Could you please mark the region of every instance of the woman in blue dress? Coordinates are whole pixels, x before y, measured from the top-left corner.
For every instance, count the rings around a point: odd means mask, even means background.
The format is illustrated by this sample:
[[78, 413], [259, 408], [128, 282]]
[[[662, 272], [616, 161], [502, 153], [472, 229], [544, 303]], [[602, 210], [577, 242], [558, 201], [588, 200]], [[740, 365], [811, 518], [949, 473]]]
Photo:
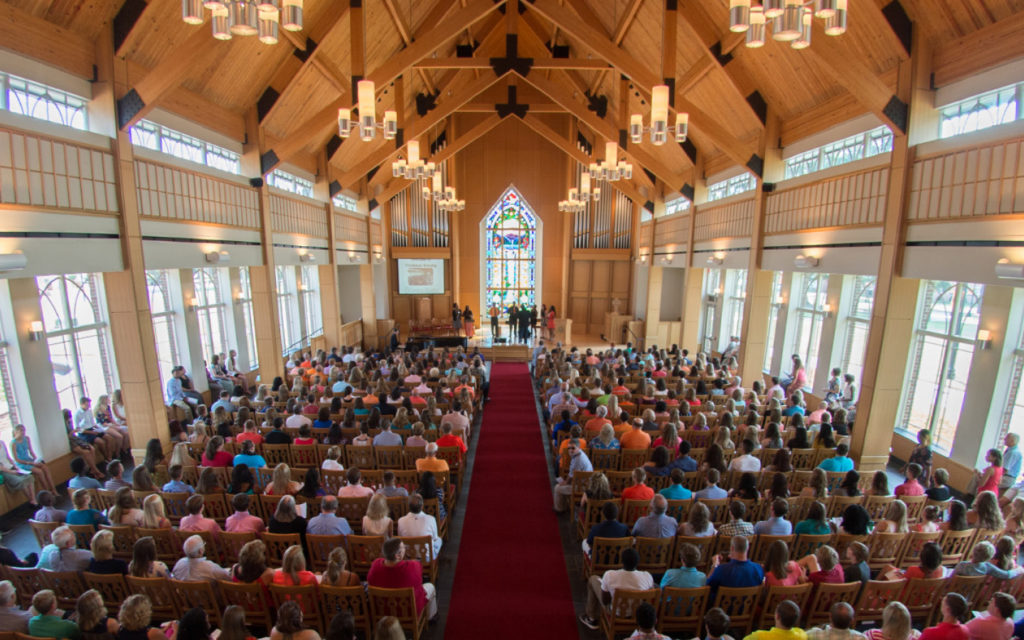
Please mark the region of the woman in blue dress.
[[48, 468], [42, 460], [38, 460], [33, 450], [30, 438], [26, 434], [25, 425], [19, 424], [14, 427], [14, 436], [11, 443], [14, 454], [14, 462], [21, 470], [32, 473], [39, 485], [43, 488], [57, 494], [57, 489]]

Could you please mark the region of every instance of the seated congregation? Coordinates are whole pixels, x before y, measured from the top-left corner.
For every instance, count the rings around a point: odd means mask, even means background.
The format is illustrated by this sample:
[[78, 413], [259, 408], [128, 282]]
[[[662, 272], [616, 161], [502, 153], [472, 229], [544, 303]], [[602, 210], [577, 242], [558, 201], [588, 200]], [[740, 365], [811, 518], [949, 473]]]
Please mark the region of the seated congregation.
[[768, 389], [758, 380], [744, 389], [734, 358], [718, 360], [699, 353], [692, 363], [684, 349], [638, 351], [628, 347], [599, 353], [557, 348], [537, 350], [534, 372], [555, 466], [554, 511], [568, 514], [576, 537], [586, 605], [579, 622], [612, 638], [633, 632], [632, 638], [701, 637], [764, 640], [840, 638], [882, 640], [995, 638], [1009, 640], [1014, 634], [1013, 613], [1024, 606], [1024, 568], [1018, 566], [1018, 547], [1024, 539], [1024, 497], [1017, 498], [1020, 457], [1015, 436], [1006, 437], [1006, 450], [992, 449], [966, 500], [955, 498], [945, 468], [931, 469], [929, 433], [923, 431], [910, 462], [902, 467], [903, 481], [891, 488], [888, 472], [860, 473], [848, 447], [856, 407], [836, 395], [809, 413], [803, 389]]
[[[258, 388], [252, 399], [238, 385], [209, 406], [185, 396], [171, 425], [169, 457], [158, 438], [148, 442], [144, 462], [130, 469], [115, 456], [106, 463], [79, 455], [72, 460], [73, 476], [68, 484], [72, 510], [57, 509], [53, 490], [38, 492], [39, 509], [30, 523], [41, 550], [20, 559], [8, 550], [0, 570], [0, 634], [14, 632], [39, 637], [131, 640], [142, 638], [206, 639], [217, 629], [221, 637], [242, 639], [267, 635], [273, 640], [370, 637], [376, 628], [383, 637], [419, 637], [437, 615], [438, 562], [455, 508], [472, 428], [483, 409], [487, 375], [481, 356], [445, 351], [358, 353], [297, 354], [288, 365], [289, 377]], [[83, 437], [91, 427], [86, 419], [69, 421], [71, 437]]]

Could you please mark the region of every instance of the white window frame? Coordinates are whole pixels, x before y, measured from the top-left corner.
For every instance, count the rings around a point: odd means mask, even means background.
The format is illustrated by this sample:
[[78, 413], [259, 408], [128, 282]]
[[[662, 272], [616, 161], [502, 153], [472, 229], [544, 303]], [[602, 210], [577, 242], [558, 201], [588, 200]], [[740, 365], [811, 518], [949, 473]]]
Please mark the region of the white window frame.
[[[785, 351], [800, 355], [804, 365], [808, 386], [804, 388], [809, 390], [813, 384], [821, 348], [823, 325], [827, 315], [825, 308], [828, 298], [828, 289], [829, 273], [801, 272], [795, 275], [790, 296], [791, 324], [789, 346]], [[807, 305], [811, 281], [816, 283], [813, 302]], [[808, 322], [805, 335], [804, 320]]]
[[[847, 294], [843, 310], [843, 338], [840, 356], [840, 367], [844, 373], [852, 373], [858, 382], [862, 380], [864, 361], [869, 335], [877, 278], [873, 276], [858, 275], [856, 276], [846, 276]], [[865, 310], [860, 304], [869, 290], [871, 301]], [[863, 347], [856, 354], [858, 335], [863, 336]], [[853, 368], [854, 361], [859, 361], [860, 365]]]
[[846, 137], [794, 155], [785, 159], [785, 167], [784, 180], [795, 178], [884, 153], [892, 152], [893, 134], [887, 126], [883, 125], [872, 129]]
[[[193, 269], [193, 279], [196, 303], [194, 308], [199, 328], [200, 340], [204, 360], [209, 364], [211, 356], [228, 352], [228, 338], [227, 317], [223, 278], [224, 268], [204, 267]], [[204, 279], [209, 281], [211, 288], [207, 289], [203, 284]], [[217, 325], [213, 324], [216, 317]], [[213, 299], [209, 299], [212, 292]]]
[[314, 184], [312, 181], [280, 169], [276, 169], [266, 175], [267, 184], [280, 190], [309, 198], [314, 198]]
[[248, 364], [249, 370], [255, 370], [259, 368], [259, 362], [257, 346], [255, 338], [256, 334], [250, 275], [249, 267], [244, 266], [239, 268], [239, 291], [235, 302], [240, 306], [243, 318], [243, 340], [245, 340], [248, 356]]
[[764, 372], [769, 374], [773, 369], [776, 339], [779, 327], [781, 312], [785, 305], [782, 297], [783, 277], [783, 271], [774, 271], [772, 281], [768, 323], [766, 337], [766, 344], [762, 366]]
[[744, 171], [743, 173], [721, 181], [708, 185], [707, 190], [707, 202], [712, 202], [757, 189], [757, 180], [750, 172]]
[[276, 294], [280, 326], [282, 355], [288, 356], [302, 344], [297, 319], [297, 300], [295, 267], [291, 265], [277, 265], [275, 269], [276, 287]]
[[323, 318], [320, 300], [319, 272], [317, 265], [300, 265], [299, 270], [299, 296], [301, 305], [302, 335], [303, 342], [313, 337], [323, 335]]
[[[53, 363], [66, 366], [67, 370], [63, 375], [71, 374], [70, 385], [62, 391], [60, 381], [62, 366], [54, 366], [54, 382], [59, 401], [67, 408], [77, 409], [80, 397], [94, 398], [118, 388], [117, 372], [111, 349], [104, 295], [100, 275], [95, 273], [83, 273], [36, 277], [43, 309], [44, 329], [46, 338], [52, 354], [54, 344], [65, 342], [69, 356], [67, 363]], [[94, 332], [98, 345], [103, 389], [90, 389], [83, 367], [81, 339]], [[75, 280], [75, 286], [79, 286], [78, 277], [86, 288], [95, 322], [81, 326], [72, 313], [68, 291], [68, 280]], [[46, 291], [52, 286], [57, 286], [56, 301], [62, 308], [57, 309], [58, 315], [69, 321], [70, 326], [45, 326], [47, 319], [45, 308]]]
[[88, 131], [88, 98], [70, 93], [49, 85], [9, 74], [0, 72], [0, 109], [82, 131]]
[[[977, 326], [965, 336], [955, 329], [950, 328], [945, 331], [938, 331], [927, 328], [934, 304], [952, 288], [953, 292], [952, 310], [955, 315], [951, 318], [948, 327], [955, 321], [965, 326], [963, 311], [968, 298], [976, 298], [976, 307], [979, 322], [984, 293], [984, 285], [969, 283], [957, 283], [946, 281], [923, 281], [915, 321], [915, 327], [911, 349], [908, 359], [900, 416], [896, 429], [913, 439], [920, 428], [931, 429], [932, 440], [936, 449], [948, 455], [951, 451], [965, 400], [969, 389], [965, 387], [955, 420], [946, 422], [953, 425], [951, 434], [937, 428], [942, 412], [934, 409], [942, 403], [943, 397], [950, 392], [950, 378], [945, 372], [955, 364], [964, 366], [969, 373], [973, 358], [977, 336]], [[930, 408], [930, 416], [917, 428], [910, 424], [915, 397], [918, 390], [918, 378], [922, 365], [921, 359], [926, 340], [930, 339], [942, 341], [942, 362], [939, 370], [938, 383], [931, 401], [925, 402]], [[957, 350], [967, 352], [967, 362], [956, 362]]]
[[[146, 270], [148, 296], [160, 377], [163, 387], [171, 375], [171, 369], [179, 364], [181, 351], [178, 342], [176, 312], [173, 302], [171, 287], [172, 278], [169, 270]], [[167, 353], [162, 353], [159, 337], [160, 333], [160, 326], [165, 328], [167, 340]], [[154, 311], [154, 287], [162, 298], [163, 311]]]
[[190, 162], [237, 175], [241, 174], [240, 154], [220, 146], [147, 120], [142, 120], [128, 129], [132, 144]]
[[1021, 107], [1024, 96], [1024, 82], [1019, 83], [984, 92], [939, 108], [939, 139], [947, 139], [1024, 119]]
[[719, 307], [722, 291], [722, 277], [724, 269], [705, 269], [703, 277], [702, 290], [701, 317], [700, 333], [701, 337], [701, 350], [710, 355], [714, 349], [718, 338], [717, 333], [720, 320], [720, 312]]
[[746, 293], [747, 269], [727, 269], [725, 275], [725, 284], [724, 289], [727, 293], [724, 303], [724, 309], [722, 327], [728, 327], [728, 336], [719, 335], [719, 350], [729, 343], [729, 336], [735, 336], [742, 338], [742, 325]]

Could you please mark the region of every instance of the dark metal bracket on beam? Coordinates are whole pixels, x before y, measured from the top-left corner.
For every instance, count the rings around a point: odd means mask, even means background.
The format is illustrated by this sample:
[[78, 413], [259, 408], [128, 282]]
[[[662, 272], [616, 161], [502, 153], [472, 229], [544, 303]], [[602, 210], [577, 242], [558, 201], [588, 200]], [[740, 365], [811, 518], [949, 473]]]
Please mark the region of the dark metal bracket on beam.
[[440, 91], [436, 91], [432, 93], [417, 93], [415, 98], [417, 115], [424, 116], [436, 107], [437, 100], [440, 95]]
[[306, 62], [316, 49], [319, 44], [307, 36], [305, 50], [301, 50], [297, 48], [293, 49], [292, 54], [302, 62]]
[[587, 110], [594, 112], [598, 117], [603, 119], [606, 116], [608, 107], [608, 99], [606, 95], [592, 95], [588, 89], [584, 95], [588, 102]]
[[907, 133], [909, 118], [909, 108], [908, 104], [897, 97], [893, 95], [882, 111], [888, 119], [900, 129], [901, 133]]
[[529, 109], [529, 104], [521, 104], [517, 102], [517, 87], [510, 84], [507, 88], [507, 103], [503, 103], [495, 104], [495, 110], [499, 117], [504, 118], [510, 115], [515, 115], [521, 118], [524, 118]]
[[503, 58], [490, 58], [489, 62], [497, 76], [501, 76], [510, 71], [514, 71], [523, 77], [527, 77], [533, 65], [533, 58], [518, 57], [518, 38], [517, 34], [506, 34], [506, 56]]
[[693, 202], [695, 195], [695, 189], [693, 185], [686, 183], [681, 187], [680, 192], [682, 195], [692, 202]]
[[127, 0], [122, 6], [114, 18], [113, 25], [114, 51], [118, 52], [127, 39], [138, 20], [142, 15], [147, 6], [147, 2], [143, 0]]
[[117, 100], [117, 116], [119, 129], [123, 130], [135, 115], [145, 107], [145, 103], [133, 87], [127, 94]]
[[745, 165], [748, 168], [760, 178], [763, 178], [764, 163], [764, 159], [757, 154], [753, 154]]
[[257, 111], [259, 120], [262, 122], [269, 113], [280, 96], [279, 92], [272, 87], [268, 87], [261, 95], [257, 102]]

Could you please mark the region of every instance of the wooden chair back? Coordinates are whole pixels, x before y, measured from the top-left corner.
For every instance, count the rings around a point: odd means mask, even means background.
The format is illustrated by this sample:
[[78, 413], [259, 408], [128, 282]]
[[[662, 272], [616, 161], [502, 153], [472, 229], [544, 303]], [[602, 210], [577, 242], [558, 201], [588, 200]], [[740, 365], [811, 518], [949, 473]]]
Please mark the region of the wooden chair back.
[[372, 619], [379, 620], [384, 617], [393, 616], [397, 618], [403, 629], [411, 633], [413, 640], [418, 640], [426, 628], [427, 618], [427, 609], [417, 612], [414, 592], [412, 588], [394, 589], [388, 589], [370, 586], [367, 591]]
[[232, 564], [238, 562], [238, 557], [242, 547], [249, 542], [256, 539], [257, 535], [251, 532], [222, 532], [220, 535], [220, 543], [226, 565]]
[[848, 506], [855, 504], [862, 504], [864, 499], [863, 496], [831, 496], [826, 505], [828, 518], [836, 518], [841, 517]]
[[814, 553], [820, 546], [830, 544], [834, 537], [832, 534], [823, 534], [819, 535], [805, 534], [800, 534], [790, 546], [791, 557], [798, 559]]
[[869, 580], [863, 587], [854, 608], [858, 624], [872, 622], [880, 626], [885, 607], [891, 602], [898, 601], [905, 586], [905, 580]]
[[[952, 578], [948, 579], [943, 596], [947, 593], [953, 592], [963, 596], [973, 611], [978, 609], [977, 603], [979, 599], [986, 591], [985, 587], [989, 581], [989, 576], [970, 576], [954, 575]], [[980, 609], [983, 610], [987, 607], [987, 601], [981, 605]], [[938, 615], [939, 608], [936, 606], [936, 615]]]
[[672, 587], [666, 587], [662, 589], [658, 612], [659, 629], [666, 634], [671, 634], [675, 632], [687, 632], [698, 636], [708, 604], [710, 593], [710, 587], [706, 587], [684, 589]]
[[624, 538], [609, 538], [595, 537], [589, 558], [585, 558], [584, 568], [587, 572], [587, 576], [594, 575], [603, 575], [606, 570], [622, 568], [621, 555], [624, 550], [633, 546], [633, 539], [628, 537]]
[[165, 578], [143, 578], [128, 575], [124, 577], [130, 592], [144, 594], [149, 598], [152, 604], [152, 616], [154, 620], [163, 621], [180, 619], [180, 613], [174, 589], [171, 585], [171, 581]]
[[668, 501], [667, 515], [671, 516], [679, 522], [685, 522], [688, 516], [689, 510], [693, 503], [693, 499], [674, 499]]
[[864, 500], [863, 506], [868, 512], [872, 520], [877, 521], [884, 519], [885, 514], [889, 506], [896, 498], [893, 496], [867, 496]]
[[837, 533], [832, 538], [831, 546], [835, 548], [841, 559], [845, 557], [846, 549], [854, 542], [860, 542], [869, 546], [869, 536], [865, 535], [860, 535]]
[[110, 530], [113, 536], [112, 540], [114, 548], [114, 558], [130, 561], [133, 555], [134, 544], [137, 538], [137, 533], [135, 527], [127, 525], [109, 526], [111, 525], [100, 525], [100, 530]]
[[45, 588], [52, 590], [57, 597], [59, 608], [71, 610], [75, 608], [79, 596], [87, 590], [86, 584], [78, 571], [60, 571], [40, 570], [39, 577]]
[[602, 500], [588, 499], [582, 509], [580, 516], [576, 517], [577, 526], [576, 528], [577, 538], [581, 540], [585, 538], [593, 527], [603, 520], [602, 511], [604, 504], [608, 502], [619, 502], [614, 499]]
[[65, 525], [76, 535], [76, 546], [80, 549], [89, 549], [92, 537], [96, 531], [96, 527], [90, 524], [84, 525]]
[[373, 561], [382, 556], [382, 546], [385, 540], [384, 536], [349, 535], [347, 539], [349, 553], [348, 562], [349, 570], [359, 574], [361, 578], [365, 579]]
[[267, 558], [269, 566], [281, 566], [283, 555], [288, 548], [294, 545], [301, 545], [301, 538], [298, 533], [282, 534], [276, 534], [265, 532], [260, 535], [260, 537], [267, 547]]
[[636, 467], [641, 467], [650, 459], [650, 449], [621, 449], [619, 459], [619, 470], [625, 472], [632, 472]]
[[82, 572], [82, 578], [89, 587], [97, 590], [101, 595], [106, 606], [112, 611], [119, 608], [123, 602], [131, 593], [123, 575], [119, 574], [99, 574], [88, 572]]
[[869, 553], [868, 564], [874, 571], [890, 565], [898, 565], [903, 553], [904, 547], [909, 538], [908, 534], [902, 533], [873, 533], [869, 538]]
[[397, 520], [405, 515], [409, 512], [409, 496], [394, 496], [386, 498], [391, 519], [397, 523]]
[[635, 542], [635, 547], [640, 559], [638, 570], [646, 571], [654, 575], [664, 574], [668, 569], [672, 568], [673, 554], [675, 543], [675, 537], [657, 538], [636, 537]]
[[325, 625], [329, 625], [334, 616], [345, 611], [351, 612], [355, 621], [356, 629], [363, 631], [363, 636], [369, 638], [372, 634], [371, 630], [372, 622], [366, 590], [363, 586], [342, 587], [322, 585], [319, 588], [320, 609]]
[[12, 582], [16, 590], [18, 599], [23, 609], [27, 609], [31, 606], [31, 601], [35, 593], [46, 588], [42, 580], [41, 574], [41, 570], [34, 568], [4, 567], [5, 577]]
[[342, 535], [322, 535], [306, 534], [306, 543], [309, 554], [310, 570], [321, 572], [326, 569], [329, 555], [334, 548], [340, 547], [347, 551], [347, 543], [346, 536]]
[[907, 508], [907, 516], [908, 522], [912, 524], [920, 521], [923, 513], [924, 508], [928, 499], [926, 495], [916, 496], [912, 496], [904, 495], [899, 498], [905, 503]]
[[895, 564], [902, 569], [918, 565], [920, 560], [920, 553], [923, 546], [931, 541], [940, 544], [942, 532], [911, 532], [907, 538], [899, 562]]
[[615, 589], [610, 607], [604, 608], [600, 623], [608, 638], [614, 638], [618, 635], [631, 632], [636, 626], [636, 611], [642, 603], [648, 603], [657, 610], [660, 598], [660, 589], [655, 588], [646, 590]]
[[362, 518], [366, 513], [370, 499], [369, 497], [363, 497], [361, 498], [338, 498], [338, 503], [337, 516], [346, 519], [353, 532], [361, 532], [362, 528]]
[[744, 637], [748, 635], [753, 624], [756, 605], [759, 599], [762, 587], [759, 585], [754, 587], [733, 588], [725, 587], [719, 587], [713, 606], [722, 608], [730, 617], [730, 629], [740, 632]]
[[434, 553], [432, 536], [405, 537], [399, 537], [404, 543], [406, 547], [405, 559], [418, 560], [421, 564], [423, 572], [423, 581], [432, 583], [436, 582], [438, 573], [438, 561]]
[[697, 565], [698, 570], [707, 572], [710, 566], [711, 560], [715, 547], [715, 536], [709, 536], [702, 537], [677, 535], [674, 555], [677, 566], [683, 566], [682, 557], [681, 552], [684, 544], [690, 544], [696, 547], [700, 552], [700, 560]]
[[320, 467], [322, 460], [318, 451], [317, 445], [313, 444], [311, 445], [291, 445], [290, 452], [290, 463], [292, 467], [301, 468], [309, 468]]
[[770, 629], [774, 624], [775, 609], [783, 600], [790, 600], [797, 604], [801, 612], [806, 610], [811, 594], [813, 583], [808, 583], [792, 586], [770, 586], [765, 592], [760, 607], [760, 613], [757, 620], [756, 628], [763, 629]]
[[51, 543], [50, 537], [53, 531], [62, 524], [58, 522], [43, 522], [30, 519], [29, 522], [31, 529], [37, 540], [40, 549]]
[[281, 463], [290, 464], [291, 460], [291, 456], [290, 451], [291, 445], [285, 444], [269, 444], [263, 443], [261, 446], [261, 454], [267, 463], [266, 467], [272, 469]]
[[939, 605], [947, 582], [947, 578], [936, 578], [932, 579], [912, 579], [907, 581], [904, 589], [899, 599], [907, 608], [913, 620], [919, 620], [926, 624], [931, 618], [934, 611]]
[[218, 587], [224, 607], [235, 605], [242, 607], [245, 611], [247, 624], [251, 627], [265, 629], [268, 636], [273, 626], [271, 607], [264, 594], [264, 587], [260, 582], [250, 583], [244, 583], [228, 581], [218, 581]]
[[940, 541], [943, 551], [943, 566], [954, 566], [960, 562], [970, 554], [976, 531], [972, 528], [961, 531], [946, 530], [941, 536]]
[[769, 535], [763, 534], [757, 536], [752, 542], [752, 549], [750, 555], [750, 559], [759, 564], [764, 564], [769, 549], [775, 541], [780, 540], [786, 543], [791, 552], [791, 557], [798, 559], [803, 556], [796, 555], [793, 551], [797, 536], [792, 534], [788, 535]]
[[400, 446], [374, 446], [373, 450], [375, 458], [375, 464], [378, 469], [390, 469], [395, 470], [405, 468], [406, 463], [404, 447]]
[[833, 605], [839, 602], [855, 602], [862, 585], [860, 581], [847, 583], [820, 583], [815, 590], [806, 615], [806, 627], [816, 626], [828, 623], [830, 619], [830, 611]]
[[268, 587], [272, 598], [274, 611], [278, 610], [285, 601], [294, 600], [299, 604], [303, 614], [305, 624], [323, 629], [325, 625], [321, 622], [317, 593], [317, 585], [313, 584], [301, 585], [288, 585], [270, 584]]
[[592, 449], [588, 454], [595, 471], [611, 471], [619, 469], [620, 450], [616, 449]]
[[345, 445], [345, 452], [348, 462], [348, 467], [357, 467], [362, 470], [375, 468], [376, 462], [372, 446], [360, 445]]
[[639, 518], [647, 515], [649, 511], [651, 502], [650, 500], [626, 500], [624, 507], [620, 516], [620, 521], [631, 529]]
[[198, 608], [206, 611], [211, 627], [220, 627], [221, 615], [222, 610], [212, 582], [208, 580], [188, 581], [182, 581], [170, 578], [169, 583], [176, 599], [179, 612], [183, 613], [193, 608]]
[[161, 495], [164, 501], [165, 511], [166, 516], [173, 524], [177, 525], [181, 518], [188, 515], [185, 504], [189, 496], [189, 493], [162, 493]]

